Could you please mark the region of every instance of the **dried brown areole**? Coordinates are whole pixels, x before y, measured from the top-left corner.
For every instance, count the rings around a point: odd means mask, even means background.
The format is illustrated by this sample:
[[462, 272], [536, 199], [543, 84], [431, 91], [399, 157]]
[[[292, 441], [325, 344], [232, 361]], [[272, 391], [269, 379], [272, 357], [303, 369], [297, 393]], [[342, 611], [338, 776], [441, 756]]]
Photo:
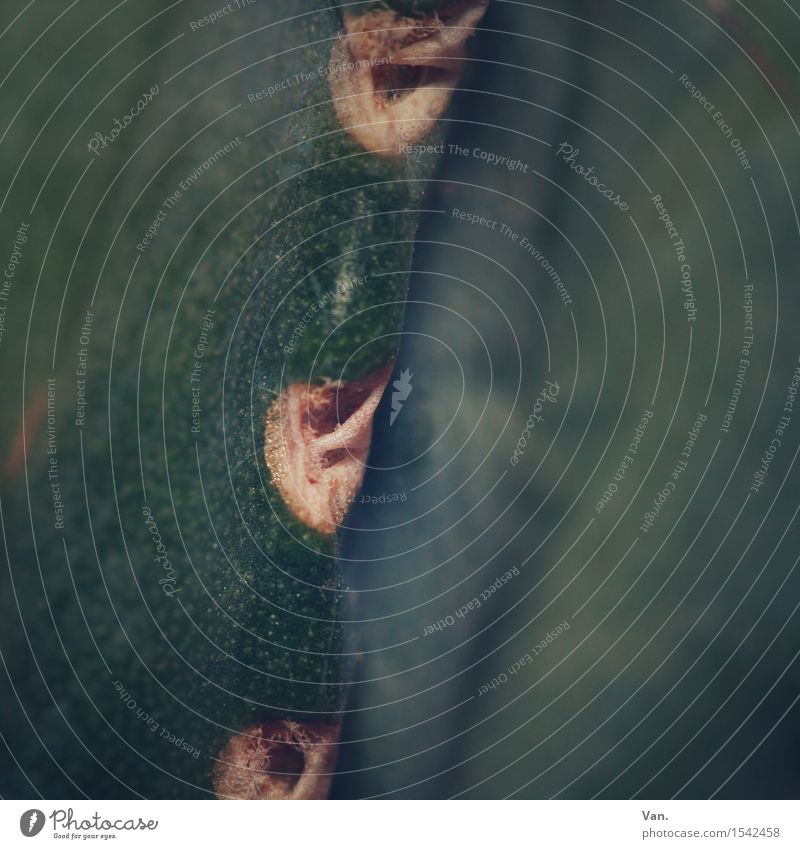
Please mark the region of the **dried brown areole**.
[[363, 379], [344, 384], [328, 381], [316, 386], [292, 384], [274, 404], [267, 418], [265, 449], [266, 461], [283, 499], [298, 519], [323, 534], [333, 534], [347, 512], [353, 497], [361, 486], [370, 445], [373, 416], [391, 372], [391, 365], [379, 369]]

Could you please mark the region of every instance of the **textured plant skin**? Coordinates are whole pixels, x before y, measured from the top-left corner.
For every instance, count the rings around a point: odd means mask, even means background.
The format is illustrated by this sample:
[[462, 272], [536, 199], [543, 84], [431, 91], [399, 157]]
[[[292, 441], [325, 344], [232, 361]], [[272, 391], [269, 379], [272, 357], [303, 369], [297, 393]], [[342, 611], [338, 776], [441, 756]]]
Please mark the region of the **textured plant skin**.
[[[215, 244], [223, 217], [196, 226], [191, 236], [207, 253], [195, 269], [197, 251], [174, 260], [141, 323], [119, 320], [121, 284], [97, 301], [87, 389], [93, 414], [81, 430], [69, 425], [74, 364], [66, 363], [57, 378], [59, 479], [67, 509], [66, 530], [54, 529], [46, 429], [27, 439], [23, 487], [8, 479], [3, 486], [3, 518], [15, 585], [6, 595], [6, 634], [26, 648], [7, 660], [20, 698], [34, 717], [37, 735], [21, 734], [25, 774], [38, 790], [49, 797], [208, 797], [215, 793], [213, 777], [219, 754], [238, 734], [273, 721], [336, 723], [349, 671], [342, 655], [342, 584], [336, 562], [338, 539], [297, 519], [273, 481], [264, 453], [265, 421], [275, 401], [289, 384], [357, 380], [393, 363], [399, 343], [420, 202], [436, 159], [422, 155], [375, 156], [340, 126], [325, 77], [290, 91], [280, 109], [291, 117], [264, 131], [262, 165], [245, 179], [248, 200]], [[293, 23], [301, 42], [334, 44], [341, 24], [333, 6]], [[202, 363], [202, 424], [194, 433], [189, 409], [198, 335], [210, 323]], [[346, 295], [305, 319], [310, 307], [345, 281], [357, 281]], [[234, 160], [214, 166], [232, 181], [242, 176]], [[13, 611], [28, 611], [24, 638]], [[129, 225], [134, 242], [148, 215]], [[318, 65], [319, 56], [311, 53], [298, 67]]]

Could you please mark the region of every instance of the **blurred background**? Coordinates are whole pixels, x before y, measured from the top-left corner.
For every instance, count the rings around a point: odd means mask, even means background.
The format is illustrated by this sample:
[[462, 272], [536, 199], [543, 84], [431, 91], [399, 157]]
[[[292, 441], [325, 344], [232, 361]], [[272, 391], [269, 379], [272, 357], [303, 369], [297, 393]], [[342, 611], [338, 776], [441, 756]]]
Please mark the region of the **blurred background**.
[[[412, 387], [393, 422], [391, 384], [377, 413], [369, 470], [343, 539], [347, 648], [356, 655], [333, 798], [707, 798], [796, 798], [800, 793], [800, 664], [797, 453], [800, 446], [796, 262], [800, 241], [797, 205], [800, 15], [790, 2], [675, 0], [657, 4], [492, 0], [446, 123], [448, 151], [430, 185], [417, 244], [403, 343], [393, 379], [407, 369]], [[316, 52], [312, 20], [321, 3], [250, 4], [200, 32], [188, 23], [211, 10], [198, 3], [77, 3], [57, 8], [39, 2], [1, 12], [4, 166], [0, 220], [6, 308], [0, 346], [7, 379], [0, 414], [7, 451], [2, 484], [4, 621], [1, 625], [3, 795], [31, 795], [27, 774], [41, 795], [75, 795], [66, 780], [83, 744], [70, 739], [51, 759], [32, 738], [62, 711], [84, 714], [87, 695], [72, 675], [34, 664], [26, 651], [50, 605], [27, 532], [21, 410], [45, 416], [47, 378], [77, 352], [89, 302], [98, 296], [95, 357], [115, 343], [121, 360], [138, 358], [141, 327], [116, 317], [122, 304], [142, 316], [166, 267], [164, 299], [177, 300], [201, 251], [238, 203], [224, 196], [204, 218], [206, 203], [278, 142], [264, 132], [207, 172], [169, 217], [131, 276], [137, 240], [152, 221], [153, 204], [219, 146], [285, 114], [289, 100], [248, 101], [246, 94], [295, 72], [294, 46]], [[86, 146], [154, 84], [160, 93], [99, 157]], [[122, 796], [128, 764], [86, 765]], [[112, 639], [91, 626], [76, 641]], [[278, 171], [253, 176], [260, 186], [280, 178]]]

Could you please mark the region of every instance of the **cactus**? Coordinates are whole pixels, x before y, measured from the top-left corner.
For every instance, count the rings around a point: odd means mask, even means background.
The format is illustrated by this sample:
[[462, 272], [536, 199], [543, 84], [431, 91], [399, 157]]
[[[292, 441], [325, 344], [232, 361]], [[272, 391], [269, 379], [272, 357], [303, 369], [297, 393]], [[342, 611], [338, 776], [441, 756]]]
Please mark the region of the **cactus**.
[[[359, 140], [332, 101], [350, 73], [330, 60], [342, 46], [339, 17], [329, 5], [312, 16], [296, 16], [287, 27], [297, 42], [317, 45], [296, 56], [291, 70], [329, 66], [288, 90], [273, 126], [214, 157], [214, 179], [235, 190], [230, 218], [220, 211], [194, 225], [183, 252], [168, 255], [180, 237], [177, 217], [206, 204], [203, 195], [136, 212], [126, 224], [127, 242], [138, 247], [137, 283], [123, 294], [125, 261], [114, 286], [106, 280], [86, 317], [88, 365], [80, 386], [90, 408], [83, 423], [75, 422], [75, 366], [69, 357], [47, 387], [47, 426], [31, 432], [37, 401], [26, 409], [25, 489], [18, 487], [19, 463], [2, 489], [3, 523], [10, 545], [4, 638], [31, 646], [8, 660], [14, 693], [34, 718], [36, 736], [7, 725], [4, 732], [26, 741], [3, 787], [4, 795], [29, 795], [27, 780], [46, 796], [309, 797], [324, 795], [332, 769], [348, 668], [342, 649], [343, 588], [337, 564], [338, 526], [358, 486], [369, 446], [371, 414], [390, 376], [400, 337], [418, 210], [435, 158], [398, 149], [379, 154]], [[64, 519], [53, 523], [54, 480]], [[26, 612], [24, 640], [17, 626], [15, 606]]]

